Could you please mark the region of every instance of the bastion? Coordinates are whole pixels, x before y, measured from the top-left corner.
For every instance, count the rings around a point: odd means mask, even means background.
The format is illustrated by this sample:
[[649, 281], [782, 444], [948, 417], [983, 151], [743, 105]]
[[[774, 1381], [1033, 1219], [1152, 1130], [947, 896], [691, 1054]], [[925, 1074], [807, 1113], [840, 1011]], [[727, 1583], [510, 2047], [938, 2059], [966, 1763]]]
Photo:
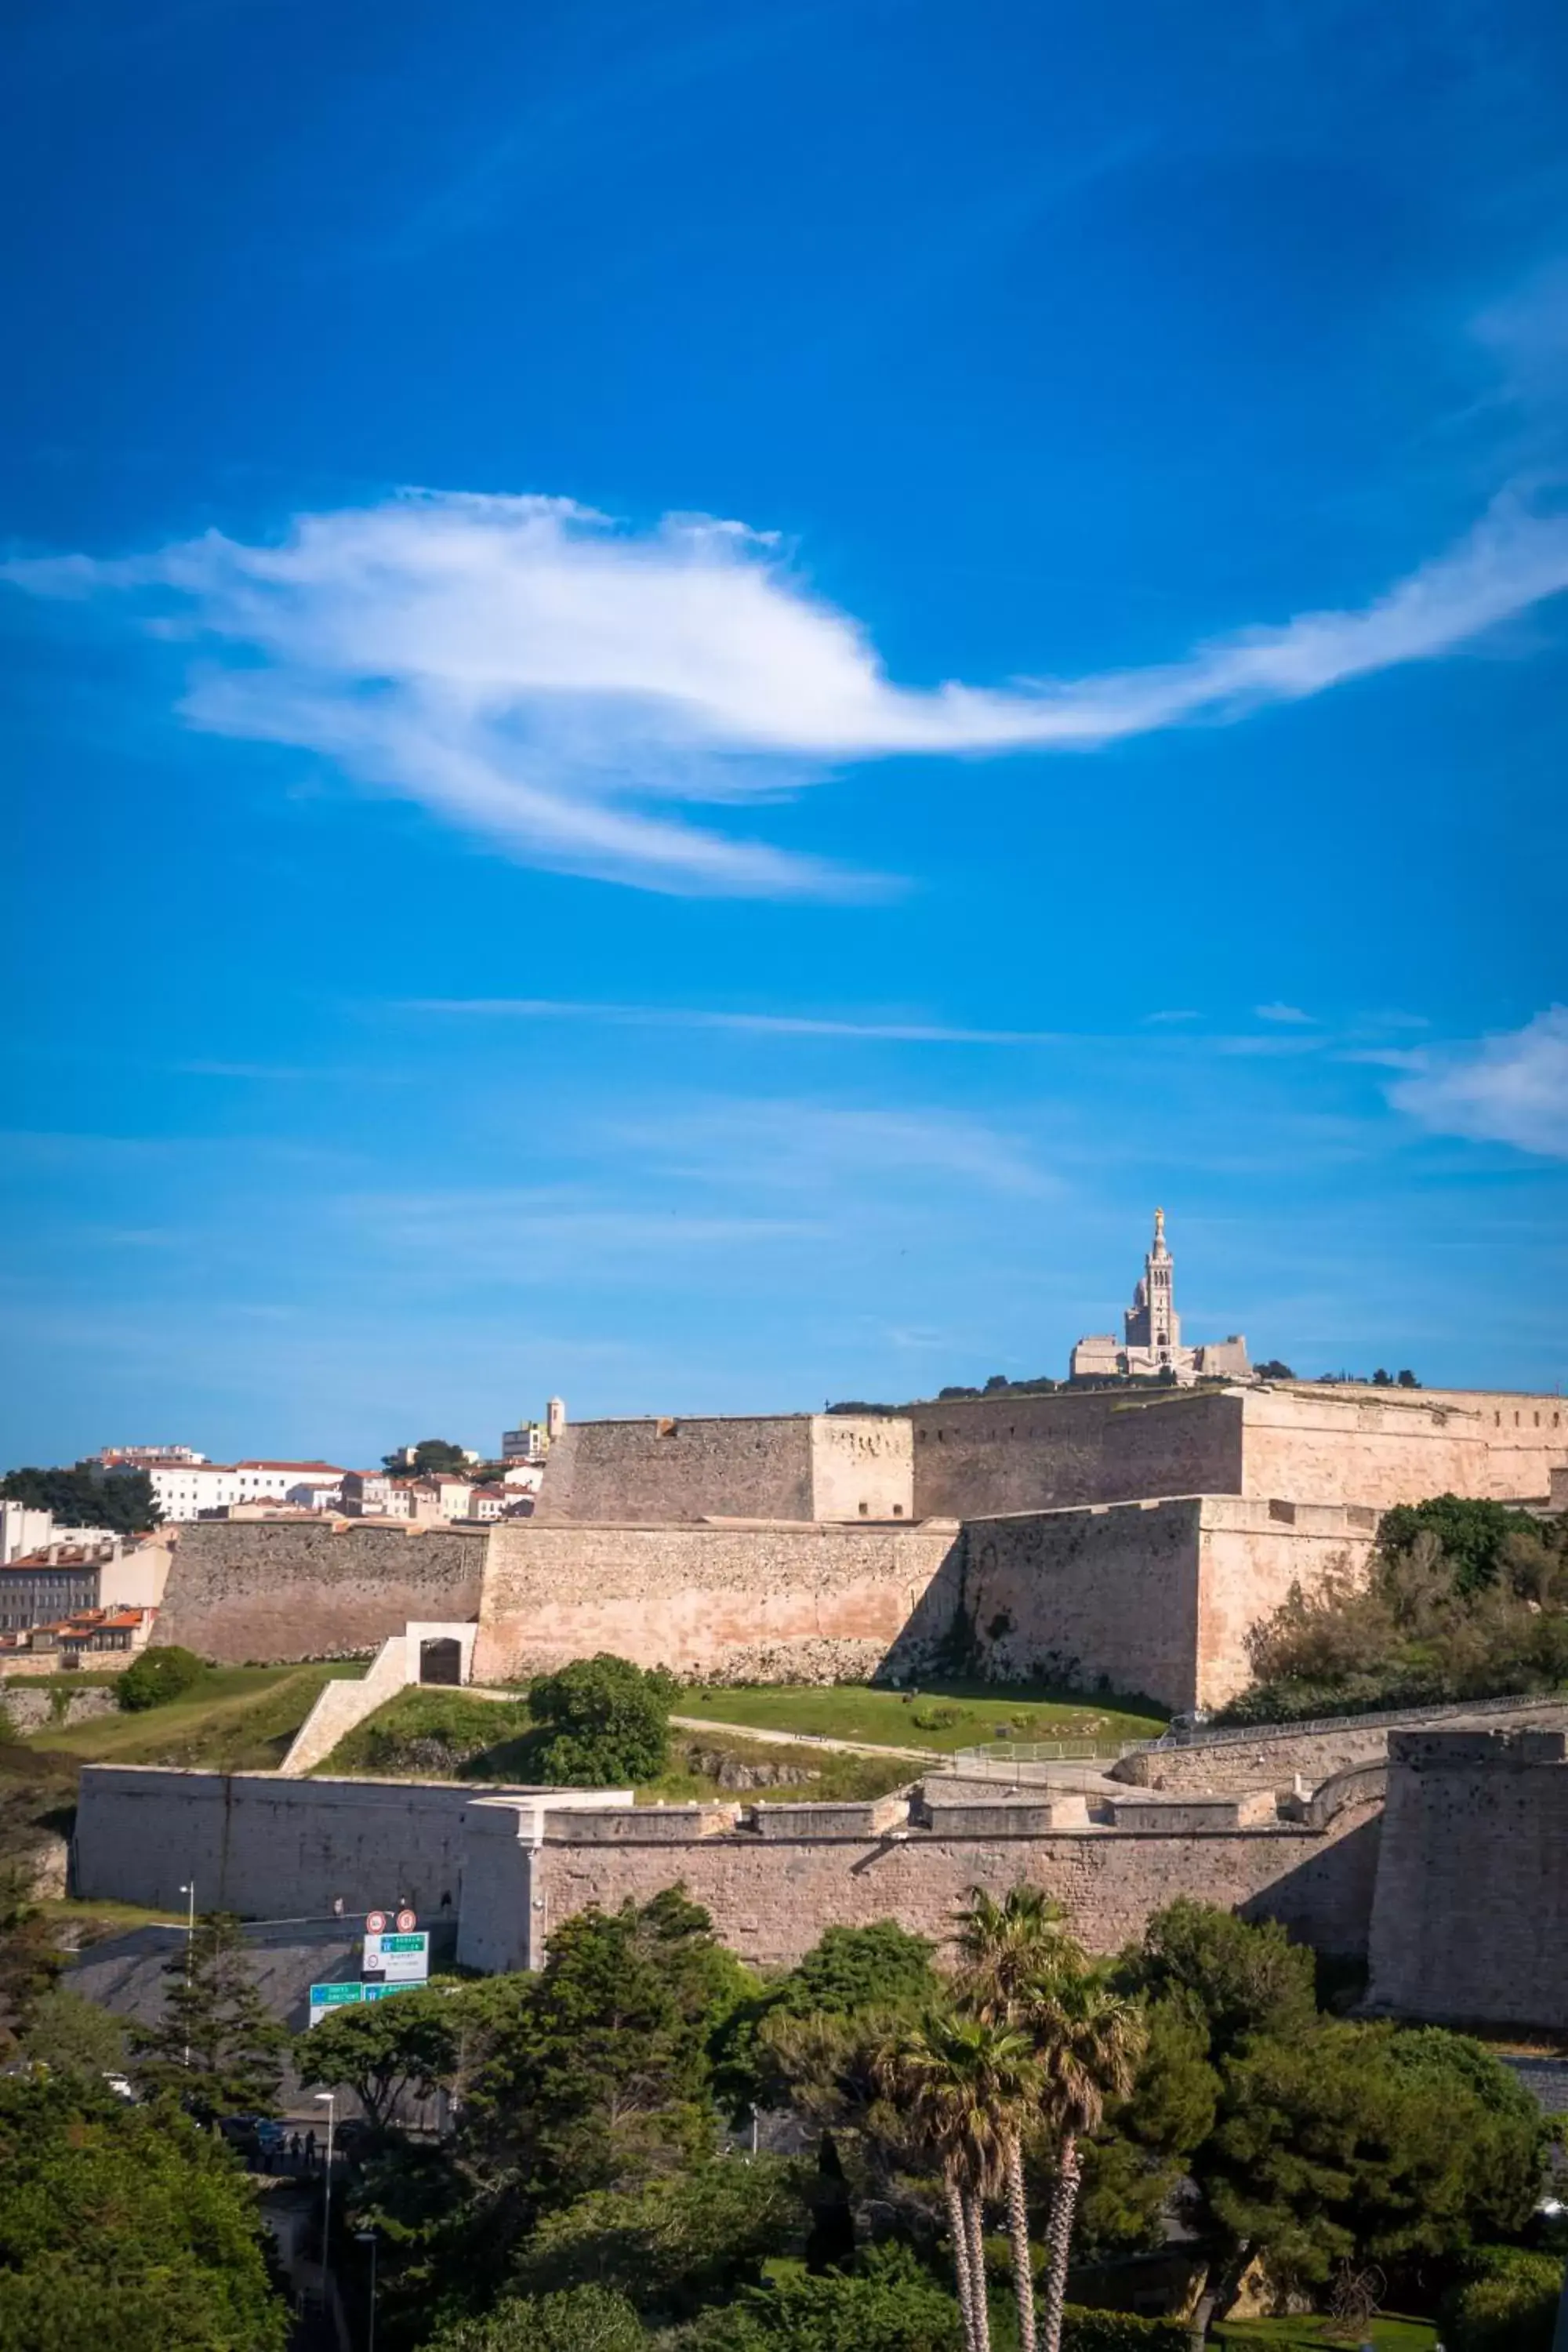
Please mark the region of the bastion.
[[540, 1966], [555, 1926], [590, 1904], [610, 1908], [678, 1885], [709, 1909], [721, 1939], [757, 1965], [792, 1964], [833, 1924], [863, 1925], [887, 1917], [942, 1943], [971, 1886], [1000, 1895], [1022, 1879], [1058, 1897], [1089, 1947], [1108, 1953], [1140, 1933], [1151, 1913], [1182, 1894], [1278, 1918], [1323, 1949], [1353, 1954], [1364, 1948], [1377, 1848], [1377, 1806], [1345, 1809], [1321, 1829], [1228, 1801], [1195, 1821], [1191, 1809], [1125, 1827], [1040, 1805], [918, 1806], [907, 1797], [858, 1805], [632, 1808], [626, 1791], [489, 1791], [420, 1783], [306, 1780], [98, 1766], [83, 1771], [71, 1883], [80, 1895], [177, 1908], [184, 1885], [250, 1918], [331, 1915], [407, 1899], [425, 1919], [457, 1915], [459, 1962], [487, 1971]]
[[1384, 1864], [1378, 1883], [1370, 1938], [1370, 2006], [1401, 2015], [1448, 2023], [1568, 2029], [1568, 1733], [1557, 1728], [1500, 1729], [1479, 1723], [1473, 1727], [1390, 1733]]

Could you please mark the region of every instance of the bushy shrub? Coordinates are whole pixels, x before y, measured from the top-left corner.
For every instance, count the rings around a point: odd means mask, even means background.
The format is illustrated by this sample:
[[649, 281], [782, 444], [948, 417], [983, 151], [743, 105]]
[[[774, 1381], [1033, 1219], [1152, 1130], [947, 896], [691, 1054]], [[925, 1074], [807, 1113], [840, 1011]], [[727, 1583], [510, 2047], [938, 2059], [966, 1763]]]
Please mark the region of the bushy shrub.
[[1443, 2340], [1449, 2352], [1550, 2352], [1563, 2280], [1563, 2259], [1514, 2247], [1479, 2248], [1468, 2263], [1475, 2274], [1449, 2297], [1443, 2315]]
[[891, 2246], [868, 2252], [854, 2270], [794, 2273], [746, 2293], [736, 2305], [710, 2313], [690, 2331], [690, 2343], [707, 2352], [957, 2352], [963, 2336], [956, 2302], [904, 2247]]
[[633, 2306], [617, 2293], [590, 2284], [541, 2298], [507, 2297], [482, 2318], [459, 2320], [429, 2340], [426, 2352], [643, 2352], [648, 2340]]
[[1123, 2312], [1068, 2305], [1063, 2314], [1062, 2352], [1187, 2352], [1191, 2335], [1184, 2322], [1167, 2318], [1147, 2318]]
[[187, 1648], [172, 1645], [146, 1649], [121, 1676], [116, 1687], [120, 1708], [135, 1713], [170, 1702], [187, 1693], [205, 1673], [204, 1662]]
[[559, 1786], [648, 1782], [658, 1778], [668, 1767], [668, 1715], [676, 1686], [670, 1677], [656, 1670], [647, 1672], [616, 1654], [600, 1653], [533, 1683], [529, 1694], [529, 1710], [542, 1732], [534, 1756], [540, 1781]]

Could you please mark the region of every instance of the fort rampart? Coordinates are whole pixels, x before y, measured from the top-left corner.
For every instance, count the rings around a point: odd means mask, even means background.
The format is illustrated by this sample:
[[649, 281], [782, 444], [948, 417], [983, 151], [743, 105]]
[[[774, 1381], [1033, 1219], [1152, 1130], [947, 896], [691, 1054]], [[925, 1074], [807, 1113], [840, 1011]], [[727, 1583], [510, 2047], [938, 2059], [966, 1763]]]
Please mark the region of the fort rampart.
[[1568, 1733], [1541, 1728], [1504, 1730], [1479, 1727], [1444, 1731], [1395, 1731], [1390, 1735], [1386, 1805], [1387, 1853], [1378, 1885], [1370, 1941], [1372, 2006], [1405, 2016], [1457, 2023], [1502, 2023], [1563, 2030], [1568, 2020]]
[[486, 1540], [485, 1531], [363, 1526], [349, 1521], [201, 1522], [182, 1528], [155, 1632], [158, 1643], [181, 1644], [224, 1663], [268, 1663], [357, 1654], [375, 1648], [412, 1621], [472, 1618], [479, 1612]]
[[1355, 1953], [1365, 1947], [1377, 1844], [1376, 1807], [1348, 1808], [1322, 1831], [1272, 1822], [1194, 1832], [1184, 1812], [1169, 1829], [1101, 1826], [1010, 1835], [1008, 1807], [984, 1805], [975, 1834], [932, 1831], [904, 1820], [900, 1804], [759, 1808], [757, 1827], [735, 1823], [735, 1808], [633, 1809], [596, 1792], [550, 1792], [548, 1811], [535, 1796], [422, 1783], [314, 1780], [279, 1783], [270, 1778], [94, 1766], [83, 1773], [73, 1881], [83, 1896], [176, 1908], [194, 1876], [200, 1902], [273, 1918], [407, 1898], [425, 1918], [459, 1914], [459, 1958], [489, 1969], [536, 1965], [553, 1925], [593, 1902], [609, 1907], [679, 1883], [710, 1909], [721, 1938], [750, 1959], [768, 1966], [796, 1960], [827, 1926], [889, 1918], [942, 1940], [970, 1885], [1000, 1892], [1023, 1878], [1059, 1896], [1089, 1945], [1107, 1952], [1139, 1932], [1151, 1912], [1183, 1894], [1280, 1918], [1322, 1948]]
[[501, 1526], [491, 1534], [473, 1673], [479, 1680], [501, 1680], [553, 1669], [571, 1658], [608, 1649], [644, 1664], [716, 1679], [830, 1681], [870, 1676], [904, 1642], [911, 1659], [925, 1656], [952, 1619], [959, 1532], [951, 1523], [921, 1526], [586, 1527], [551, 1525], [535, 1519]]
[[757, 1418], [668, 1418], [569, 1424], [553, 1444], [537, 1508], [539, 1519], [593, 1524], [616, 1520], [673, 1521], [733, 1517], [799, 1521], [910, 1518], [914, 1516], [910, 1424], [902, 1417], [791, 1415]]

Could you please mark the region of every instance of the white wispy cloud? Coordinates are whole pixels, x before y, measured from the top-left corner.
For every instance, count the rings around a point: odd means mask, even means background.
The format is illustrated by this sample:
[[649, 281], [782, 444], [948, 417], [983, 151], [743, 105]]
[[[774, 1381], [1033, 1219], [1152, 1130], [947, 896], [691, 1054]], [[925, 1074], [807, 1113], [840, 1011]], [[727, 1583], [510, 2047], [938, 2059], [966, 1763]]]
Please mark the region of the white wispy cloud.
[[1362, 610], [1301, 614], [1279, 626], [1247, 628], [1166, 665], [985, 688], [952, 682], [917, 690], [889, 679], [861, 625], [811, 593], [773, 537], [732, 522], [674, 515], [645, 533], [623, 529], [567, 499], [416, 492], [361, 509], [297, 517], [279, 544], [249, 545], [215, 532], [139, 557], [13, 559], [0, 574], [33, 594], [83, 598], [114, 592], [153, 602], [153, 626], [221, 651], [195, 671], [182, 710], [195, 729], [307, 747], [365, 784], [408, 797], [531, 863], [668, 891], [763, 896], [865, 894], [879, 880], [685, 818], [682, 803], [756, 803], [819, 780], [836, 763], [906, 753], [963, 754], [1030, 747], [1086, 750], [1194, 719], [1233, 718], [1258, 705], [1296, 699], [1391, 666], [1438, 656], [1568, 587], [1568, 517], [1505, 495], [1466, 538]]
[[840, 1019], [803, 1015], [713, 1011], [699, 1008], [647, 1006], [586, 1002], [526, 999], [410, 999], [403, 1010], [443, 1015], [578, 1020], [618, 1025], [669, 1027], [831, 1039], [968, 1045], [1026, 1045], [1061, 1042], [1061, 1033], [973, 1028], [934, 1023]]
[[681, 1181], [714, 1185], [741, 1198], [780, 1193], [819, 1197], [840, 1207], [857, 1192], [873, 1202], [928, 1181], [996, 1193], [1036, 1194], [1057, 1190], [1057, 1181], [1039, 1167], [1024, 1146], [984, 1119], [945, 1109], [896, 1109], [774, 1098], [661, 1106], [657, 1115], [614, 1123], [610, 1139], [645, 1155], [649, 1165]]
[[1256, 1018], [1280, 1024], [1309, 1025], [1312, 1024], [1314, 1016], [1300, 1008], [1286, 1003], [1276, 1002], [1256, 1005], [1254, 1009]]
[[1503, 1142], [1537, 1155], [1568, 1159], [1568, 1006], [1553, 1005], [1517, 1031], [1487, 1036], [1470, 1045], [1423, 1056], [1424, 1066], [1396, 1081], [1389, 1089], [1390, 1102], [1436, 1132], [1480, 1140]]

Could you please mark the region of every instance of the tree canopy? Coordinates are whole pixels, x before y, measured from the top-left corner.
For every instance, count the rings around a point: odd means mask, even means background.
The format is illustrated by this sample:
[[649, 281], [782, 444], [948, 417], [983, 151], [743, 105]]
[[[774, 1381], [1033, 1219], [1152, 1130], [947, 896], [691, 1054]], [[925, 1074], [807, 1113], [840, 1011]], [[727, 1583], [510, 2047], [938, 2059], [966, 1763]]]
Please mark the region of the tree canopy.
[[222, 2144], [167, 2110], [131, 2106], [77, 2080], [0, 2078], [0, 2352], [281, 2352], [288, 2336], [288, 2308], [269, 2286], [254, 2195], [242, 2171]]
[[189, 1693], [206, 1673], [203, 1660], [189, 1649], [176, 1644], [146, 1648], [119, 1677], [115, 1686], [118, 1704], [123, 1711], [140, 1712], [163, 1705]]
[[530, 1713], [543, 1731], [533, 1754], [540, 1779], [552, 1785], [637, 1784], [658, 1779], [668, 1766], [668, 1717], [675, 1686], [670, 1677], [658, 1671], [646, 1671], [614, 1654], [602, 1653], [535, 1681], [529, 1692]]
[[432, 1438], [418, 1442], [412, 1449], [403, 1449], [383, 1457], [383, 1467], [390, 1473], [422, 1476], [472, 1475], [473, 1471], [464, 1449], [454, 1442]]
[[33, 1508], [48, 1510], [59, 1526], [98, 1528], [126, 1536], [151, 1531], [163, 1518], [150, 1476], [143, 1470], [103, 1475], [95, 1465], [83, 1462], [73, 1467], [25, 1467], [13, 1470], [0, 1479], [0, 1498], [16, 1501]]
[[227, 2115], [274, 2113], [289, 2036], [270, 2014], [257, 1987], [239, 1923], [231, 1914], [204, 1914], [164, 1966], [164, 2006], [159, 2020], [133, 2035], [132, 2079], [144, 2096], [172, 2101], [207, 2126]]

